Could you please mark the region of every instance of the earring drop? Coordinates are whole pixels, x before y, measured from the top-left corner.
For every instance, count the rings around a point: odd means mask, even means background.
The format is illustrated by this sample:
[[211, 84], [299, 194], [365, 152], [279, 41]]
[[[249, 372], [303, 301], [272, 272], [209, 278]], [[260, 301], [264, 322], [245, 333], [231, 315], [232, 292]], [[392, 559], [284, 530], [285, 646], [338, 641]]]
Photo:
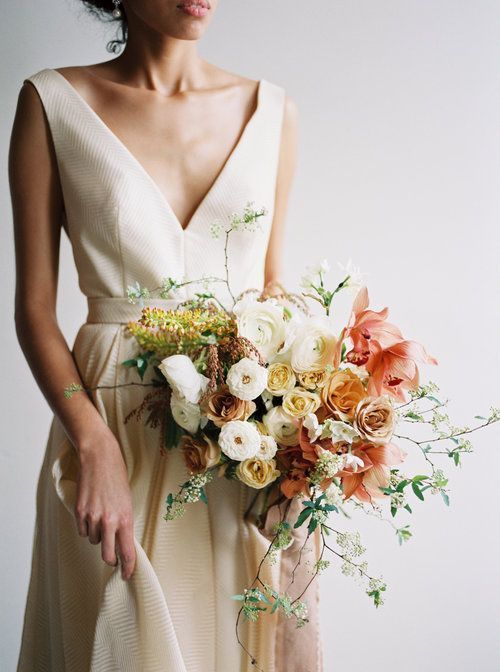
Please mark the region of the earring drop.
[[114, 8], [112, 12], [113, 19], [114, 18], [119, 18], [123, 15], [119, 7], [121, 0], [113, 0]]

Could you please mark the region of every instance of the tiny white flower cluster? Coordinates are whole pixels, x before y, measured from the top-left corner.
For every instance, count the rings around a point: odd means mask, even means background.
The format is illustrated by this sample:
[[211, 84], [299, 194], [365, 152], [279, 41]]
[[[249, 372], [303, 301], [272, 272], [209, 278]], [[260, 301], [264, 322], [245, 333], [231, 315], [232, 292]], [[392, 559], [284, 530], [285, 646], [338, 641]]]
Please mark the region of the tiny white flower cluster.
[[297, 627], [301, 627], [308, 622], [308, 608], [306, 602], [300, 601], [294, 602], [291, 606], [291, 610], [293, 615], [297, 620]]
[[322, 559], [318, 559], [314, 566], [314, 571], [319, 574], [321, 573], [330, 566], [331, 562], [328, 560]]
[[361, 579], [368, 569], [368, 565], [367, 562], [363, 562], [358, 565], [350, 560], [344, 560], [341, 566], [341, 573], [345, 576], [352, 577], [356, 579]]
[[338, 546], [342, 549], [344, 558], [351, 560], [360, 556], [366, 551], [366, 548], [362, 546], [359, 532], [345, 532], [343, 533], [337, 533], [337, 539], [336, 539]]
[[329, 487], [325, 491], [325, 495], [327, 504], [335, 506], [341, 506], [344, 502], [344, 495], [340, 486], [336, 482], [332, 482]]
[[183, 492], [184, 500], [185, 503], [189, 503], [199, 501], [202, 491], [206, 484], [213, 480], [213, 471], [207, 471], [192, 476]]
[[341, 471], [345, 463], [345, 455], [338, 455], [327, 450], [322, 450], [319, 456], [314, 469], [310, 475], [310, 481], [314, 484], [321, 482], [324, 478], [332, 478], [340, 471]]
[[223, 226], [222, 222], [218, 220], [214, 220], [210, 225], [209, 230], [212, 237], [216, 239], [220, 237], [224, 229]]
[[139, 283], [136, 281], [135, 285], [128, 285], [126, 291], [128, 299], [130, 303], [135, 304], [137, 300], [142, 304], [142, 298], [148, 298], [150, 295], [149, 289], [146, 287], [141, 287]]

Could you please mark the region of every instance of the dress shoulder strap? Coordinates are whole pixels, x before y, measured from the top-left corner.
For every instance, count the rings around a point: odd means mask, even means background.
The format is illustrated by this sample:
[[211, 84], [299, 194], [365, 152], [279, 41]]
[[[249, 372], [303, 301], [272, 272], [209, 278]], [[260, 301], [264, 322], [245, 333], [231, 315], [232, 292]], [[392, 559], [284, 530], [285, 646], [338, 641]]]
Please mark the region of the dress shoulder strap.
[[75, 114], [74, 108], [69, 109], [72, 104], [70, 99], [60, 84], [59, 76], [57, 72], [49, 68], [45, 68], [27, 77], [22, 82], [30, 82], [36, 89], [42, 104], [50, 129], [56, 150], [65, 131], [66, 125], [64, 121], [68, 114]]
[[260, 152], [260, 155], [256, 154], [253, 158], [261, 166], [260, 170], [267, 173], [267, 178], [273, 185], [276, 179], [281, 142], [281, 137], [286, 97], [285, 88], [263, 78], [262, 82], [261, 103], [262, 107], [260, 111], [257, 132], [259, 139], [259, 143], [255, 143], [255, 153]]

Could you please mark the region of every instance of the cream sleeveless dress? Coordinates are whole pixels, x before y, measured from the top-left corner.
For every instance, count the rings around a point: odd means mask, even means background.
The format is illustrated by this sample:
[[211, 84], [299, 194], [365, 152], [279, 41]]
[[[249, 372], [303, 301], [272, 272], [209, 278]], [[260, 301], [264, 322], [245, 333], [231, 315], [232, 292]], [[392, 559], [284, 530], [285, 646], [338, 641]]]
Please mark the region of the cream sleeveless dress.
[[[94, 403], [120, 443], [127, 468], [133, 499], [136, 569], [129, 582], [121, 579], [120, 568], [109, 567], [101, 559], [101, 547], [78, 535], [73, 511], [76, 497], [77, 458], [57, 416], [53, 416], [36, 492], [36, 517], [29, 588], [17, 672], [248, 672], [257, 669], [235, 641], [235, 621], [239, 604], [230, 597], [250, 585], [269, 542], [269, 530], [261, 530], [243, 517], [252, 495], [242, 483], [221, 478], [208, 485], [208, 503], [191, 504], [182, 520], [163, 521], [166, 496], [187, 478], [179, 450], [160, 455], [157, 431], [133, 419], [124, 425], [124, 416], [140, 402], [145, 391], [134, 386], [95, 392]], [[234, 233], [229, 248], [231, 281], [235, 294], [249, 287], [263, 288], [265, 257], [274, 208], [274, 198], [285, 95], [282, 88], [264, 79], [259, 82], [257, 107], [224, 166], [185, 229], [148, 173], [62, 74], [48, 67], [26, 78], [36, 87], [47, 117], [55, 149], [65, 205], [65, 226], [72, 248], [81, 290], [88, 299], [88, 316], [75, 337], [72, 352], [85, 386], [114, 385], [138, 379], [136, 374], [120, 364], [137, 353], [134, 341], [125, 328], [126, 321], [140, 317], [140, 308], [128, 302], [125, 290], [136, 281], [150, 288], [158, 287], [163, 277], [194, 278], [223, 274], [223, 240], [213, 238], [210, 225], [242, 210], [248, 200], [269, 210], [258, 231]], [[241, 621], [240, 636], [265, 672], [318, 672], [322, 669], [318, 614], [317, 580], [303, 595], [309, 606], [311, 621], [300, 629], [283, 617], [264, 615], [257, 624]], [[287, 587], [286, 575], [296, 563], [301, 540], [299, 531], [293, 545], [274, 565], [265, 567], [264, 577], [283, 590]], [[296, 595], [306, 586], [317, 550], [314, 546], [303, 553], [304, 568], [298, 572], [293, 587]], [[149, 301], [167, 307], [168, 301]]]

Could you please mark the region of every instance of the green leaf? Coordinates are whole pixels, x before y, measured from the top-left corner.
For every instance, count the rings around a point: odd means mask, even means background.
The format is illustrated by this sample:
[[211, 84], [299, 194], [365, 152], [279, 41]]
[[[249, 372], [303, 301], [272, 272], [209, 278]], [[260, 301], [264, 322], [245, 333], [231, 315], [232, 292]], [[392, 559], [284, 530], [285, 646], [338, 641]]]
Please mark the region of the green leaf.
[[449, 497], [445, 491], [443, 490], [440, 491], [440, 492], [444, 502], [448, 507], [450, 503]]
[[428, 479], [430, 477], [426, 475], [417, 475], [412, 478], [413, 483], [418, 483]]
[[314, 518], [312, 518], [309, 523], [308, 526], [308, 532], [312, 534], [316, 528], [318, 524], [318, 520]]
[[301, 526], [313, 512], [313, 509], [309, 508], [302, 510], [297, 519], [297, 520], [294, 525], [294, 528], [297, 528]]
[[134, 367], [137, 365], [137, 361], [135, 358], [133, 359], [126, 360], [122, 362], [122, 365], [131, 368], [129, 367]]
[[200, 491], [200, 501], [201, 501], [206, 504], [208, 504], [208, 499], [205, 490], [202, 488]]
[[418, 498], [422, 501], [424, 501], [424, 497], [420, 488], [417, 483], [412, 483], [412, 487], [413, 491]]
[[406, 479], [405, 479], [401, 481], [396, 488], [396, 492], [403, 492], [404, 488], [408, 485], [410, 481]]
[[245, 596], [243, 595], [234, 595], [229, 598], [235, 600], [239, 601], [243, 601], [245, 600]]

